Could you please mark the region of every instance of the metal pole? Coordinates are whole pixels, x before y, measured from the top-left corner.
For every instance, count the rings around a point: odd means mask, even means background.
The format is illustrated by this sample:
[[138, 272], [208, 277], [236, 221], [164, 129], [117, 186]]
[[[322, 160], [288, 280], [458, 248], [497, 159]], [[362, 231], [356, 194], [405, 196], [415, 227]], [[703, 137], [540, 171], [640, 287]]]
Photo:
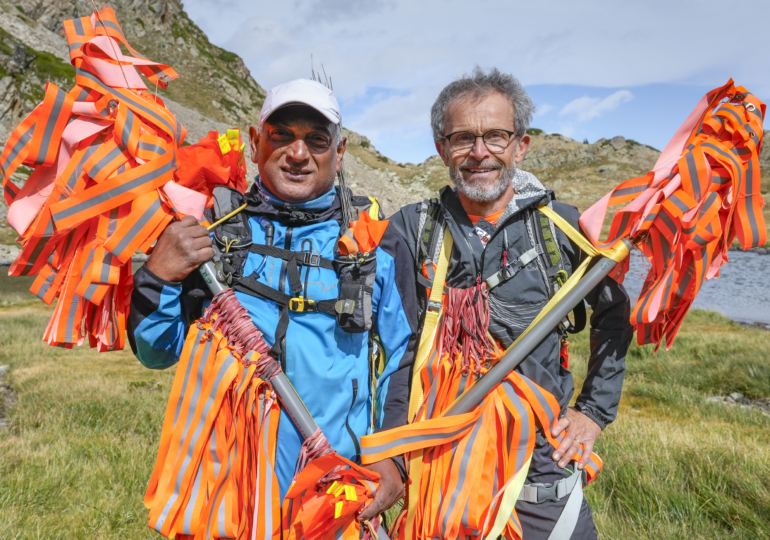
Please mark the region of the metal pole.
[[[467, 413], [473, 410], [492, 390], [496, 386], [537, 347], [585, 296], [599, 284], [616, 266], [617, 262], [602, 256], [566, 296], [527, 333], [515, 347], [510, 350], [483, 376], [454, 402], [444, 414], [444, 416], [453, 416]], [[623, 240], [627, 247], [632, 247], [629, 241]]]
[[[279, 371], [270, 381], [284, 409], [298, 429], [303, 438], [307, 439], [317, 431], [318, 427], [302, 401], [283, 371]], [[211, 291], [215, 295], [220, 293], [229, 287], [217, 279], [217, 272], [213, 260], [201, 264], [199, 271]]]

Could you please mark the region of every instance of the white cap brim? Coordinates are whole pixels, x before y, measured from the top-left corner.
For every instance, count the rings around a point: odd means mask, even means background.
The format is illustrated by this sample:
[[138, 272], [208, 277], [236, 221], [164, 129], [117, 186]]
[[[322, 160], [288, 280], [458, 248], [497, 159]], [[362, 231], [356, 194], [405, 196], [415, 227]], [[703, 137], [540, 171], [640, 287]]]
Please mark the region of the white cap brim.
[[298, 79], [275, 87], [269, 91], [266, 97], [260, 114], [259, 123], [260, 128], [273, 112], [288, 105], [305, 105], [313, 108], [334, 124], [340, 124], [342, 119], [339, 105], [332, 90], [315, 81], [304, 79]]

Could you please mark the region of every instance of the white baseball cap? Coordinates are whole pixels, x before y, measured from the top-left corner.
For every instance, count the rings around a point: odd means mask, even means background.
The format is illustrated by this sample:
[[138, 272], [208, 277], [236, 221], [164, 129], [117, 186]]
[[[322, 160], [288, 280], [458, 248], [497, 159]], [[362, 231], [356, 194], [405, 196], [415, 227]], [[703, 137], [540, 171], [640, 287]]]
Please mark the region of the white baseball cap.
[[261, 110], [258, 127], [261, 128], [269, 116], [278, 109], [287, 105], [298, 104], [306, 105], [316, 110], [334, 124], [340, 124], [342, 119], [340, 109], [332, 90], [315, 81], [304, 79], [297, 79], [275, 87], [268, 91]]

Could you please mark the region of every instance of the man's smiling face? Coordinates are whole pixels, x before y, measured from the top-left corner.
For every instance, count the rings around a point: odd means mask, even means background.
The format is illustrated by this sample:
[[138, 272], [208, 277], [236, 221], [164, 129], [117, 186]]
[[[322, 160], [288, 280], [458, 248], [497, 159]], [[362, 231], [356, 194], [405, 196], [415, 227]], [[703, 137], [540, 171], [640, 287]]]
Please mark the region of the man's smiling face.
[[312, 108], [304, 105], [289, 105], [274, 112], [265, 122], [261, 131], [257, 131], [254, 127], [250, 128], [250, 141], [253, 161], [258, 164], [261, 178], [266, 188], [281, 200], [290, 203], [301, 203], [316, 198], [330, 189], [333, 185], [336, 173], [340, 170], [346, 146], [345, 138], [338, 146], [335, 139], [337, 128], [321, 114]]
[[[436, 147], [444, 162], [450, 169], [450, 176], [461, 194], [472, 200], [487, 202], [499, 198], [508, 190], [512, 190], [511, 183], [516, 165], [524, 156], [529, 144], [529, 136], [525, 135], [511, 143], [501, 154], [491, 153], [480, 137], [476, 139], [474, 146], [467, 152], [454, 152], [446, 140], [437, 142]], [[467, 131], [474, 135], [482, 135], [491, 130], [499, 129], [514, 131], [514, 108], [508, 99], [498, 92], [493, 92], [483, 97], [460, 97], [449, 103], [445, 115], [445, 135], [461, 131]]]

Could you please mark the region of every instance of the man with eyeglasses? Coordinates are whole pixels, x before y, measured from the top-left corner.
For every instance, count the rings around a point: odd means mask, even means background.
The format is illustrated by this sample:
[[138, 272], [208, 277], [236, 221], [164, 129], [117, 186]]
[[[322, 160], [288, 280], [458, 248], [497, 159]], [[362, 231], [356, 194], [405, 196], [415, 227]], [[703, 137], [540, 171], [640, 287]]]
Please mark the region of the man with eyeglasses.
[[[470, 323], [480, 323], [504, 351], [525, 329], [580, 262], [583, 253], [536, 208], [547, 205], [578, 229], [578, 209], [562, 203], [530, 173], [517, 169], [532, 142], [526, 132], [534, 112], [534, 104], [518, 80], [495, 69], [485, 72], [478, 68], [469, 76], [463, 76], [443, 89], [432, 108], [431, 121], [437, 151], [448, 168], [454, 187], [442, 188], [439, 199], [406, 206], [391, 218], [415, 257], [423, 319], [444, 231], [452, 235], [453, 243], [446, 283], [448, 288], [477, 290], [466, 297], [482, 304], [480, 312], [489, 314], [487, 321], [465, 321], [457, 343], [467, 355], [469, 339], [481, 340]], [[572, 474], [580, 475], [602, 430], [616, 418], [625, 370], [625, 357], [632, 336], [629, 299], [622, 285], [607, 277], [586, 299], [592, 308], [588, 374], [574, 406], [568, 406], [574, 393], [573, 378], [566, 363], [566, 330], [585, 323], [585, 310], [576, 309], [574, 326], [567, 321], [546, 338], [516, 370], [552, 395], [561, 407], [560, 419], [552, 427], [553, 437], [566, 430], [561, 444], [555, 449], [539, 430], [526, 482], [515, 508], [526, 540], [557, 538], [597, 538], [591, 511], [585, 499], [567, 504], [577, 483]], [[568, 462], [582, 444], [584, 452], [579, 462]]]

